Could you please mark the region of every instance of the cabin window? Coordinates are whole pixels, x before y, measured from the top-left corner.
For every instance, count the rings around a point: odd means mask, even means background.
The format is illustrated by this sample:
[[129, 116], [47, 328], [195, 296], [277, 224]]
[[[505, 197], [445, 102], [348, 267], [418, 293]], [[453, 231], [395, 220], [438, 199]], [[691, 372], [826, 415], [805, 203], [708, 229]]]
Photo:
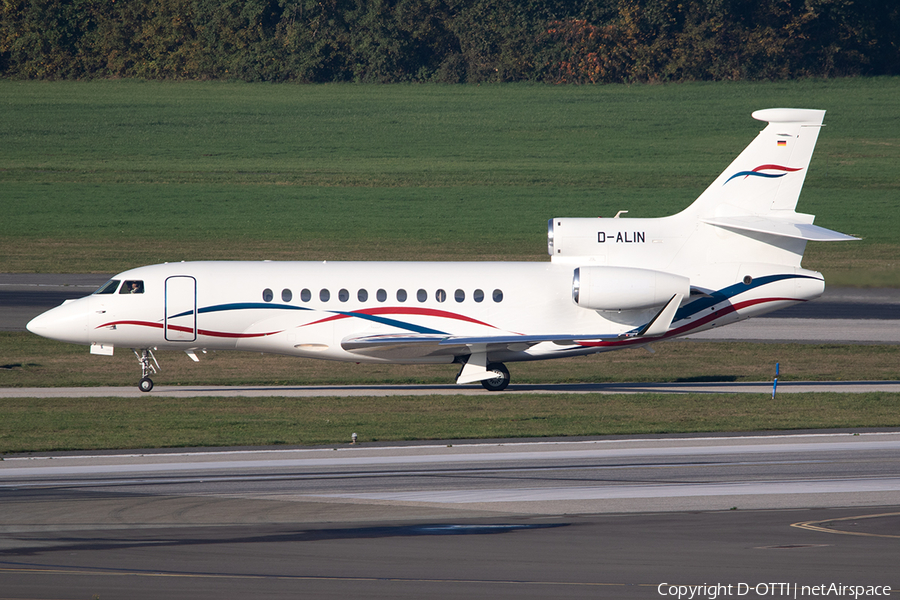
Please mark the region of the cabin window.
[[476, 303], [481, 303], [484, 299], [484, 294], [483, 290], [479, 289], [476, 289], [473, 294], [473, 298]]
[[360, 302], [366, 302], [368, 298], [368, 294], [367, 290], [363, 289], [359, 289], [358, 292], [357, 297]]
[[319, 295], [320, 301], [325, 302], [329, 301], [330, 299], [330, 294], [329, 290], [325, 289], [321, 289]]
[[144, 294], [144, 286], [143, 281], [137, 280], [126, 280], [123, 285], [119, 293], [122, 294]]
[[121, 280], [110, 280], [93, 293], [99, 295], [106, 294], [114, 294]]
[[454, 297], [455, 301], [459, 303], [463, 302], [465, 299], [465, 291], [461, 289], [457, 289], [455, 292]]
[[290, 289], [283, 289], [282, 292], [281, 296], [283, 301], [286, 302], [290, 302], [292, 299], [292, 293]]
[[493, 301], [498, 303], [502, 301], [503, 299], [503, 293], [500, 289], [495, 289], [492, 296], [493, 300]]
[[263, 290], [262, 297], [265, 302], [270, 302], [273, 300], [274, 296], [273, 291], [267, 288]]
[[309, 302], [311, 299], [311, 292], [308, 288], [304, 288], [301, 292], [300, 296], [302, 301], [305, 302]]
[[349, 299], [349, 294], [348, 290], [344, 289], [340, 289], [338, 293], [338, 297], [341, 302], [347, 302]]
[[445, 301], [447, 296], [446, 292], [442, 289], [438, 289], [435, 294], [435, 297], [437, 301], [441, 303]]
[[379, 302], [385, 302], [387, 297], [386, 291], [383, 289], [378, 289], [376, 293], [376, 297]]
[[403, 289], [398, 289], [396, 296], [398, 302], [405, 302], [407, 298], [407, 292]]
[[419, 289], [417, 292], [417, 300], [420, 302], [425, 302], [427, 299], [427, 291], [423, 289]]

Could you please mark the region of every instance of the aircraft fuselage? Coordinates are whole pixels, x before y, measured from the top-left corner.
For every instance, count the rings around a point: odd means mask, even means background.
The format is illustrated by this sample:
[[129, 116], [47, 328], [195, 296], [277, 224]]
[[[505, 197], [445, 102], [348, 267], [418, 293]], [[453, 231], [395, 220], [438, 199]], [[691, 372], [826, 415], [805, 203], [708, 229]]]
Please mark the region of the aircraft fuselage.
[[[516, 262], [222, 262], [170, 263], [136, 268], [115, 276], [112, 284], [85, 298], [73, 300], [36, 318], [28, 326], [32, 332], [70, 343], [165, 350], [247, 350], [346, 361], [430, 363], [454, 362], [456, 351], [435, 352], [422, 356], [377, 356], [348, 352], [341, 343], [356, 337], [402, 334], [471, 337], [576, 334], [587, 340], [603, 337], [603, 341], [566, 344], [544, 342], [520, 350], [513, 341], [490, 353], [491, 361], [511, 361], [579, 355], [649, 342], [642, 338], [605, 339], [632, 332], [642, 319], [649, 320], [658, 309], [600, 310], [585, 309], [573, 302], [573, 266], [565, 263]], [[794, 269], [784, 269], [705, 295], [698, 295], [681, 307], [664, 338], [682, 336], [817, 297], [825, 288], [820, 274]], [[134, 285], [140, 285], [140, 293], [131, 293]]]

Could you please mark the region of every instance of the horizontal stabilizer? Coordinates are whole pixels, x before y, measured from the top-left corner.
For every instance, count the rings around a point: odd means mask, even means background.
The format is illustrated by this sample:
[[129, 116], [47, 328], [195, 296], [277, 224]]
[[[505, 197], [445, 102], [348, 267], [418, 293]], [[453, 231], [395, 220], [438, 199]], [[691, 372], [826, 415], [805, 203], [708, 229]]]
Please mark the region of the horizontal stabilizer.
[[795, 124], [818, 125], [822, 123], [826, 111], [822, 110], [810, 109], [782, 108], [774, 108], [754, 111], [751, 116], [757, 120], [770, 123], [783, 124]]
[[811, 224], [769, 217], [751, 216], [740, 216], [738, 217], [726, 217], [704, 218], [700, 220], [708, 224], [728, 229], [740, 231], [746, 231], [809, 241], [841, 241], [858, 240], [858, 238]]

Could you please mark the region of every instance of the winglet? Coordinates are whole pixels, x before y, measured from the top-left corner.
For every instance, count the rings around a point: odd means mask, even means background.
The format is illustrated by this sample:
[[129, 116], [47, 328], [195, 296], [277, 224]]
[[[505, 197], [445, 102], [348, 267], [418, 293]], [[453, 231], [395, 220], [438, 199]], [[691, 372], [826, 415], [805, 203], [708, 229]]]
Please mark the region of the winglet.
[[670, 300], [656, 316], [638, 333], [637, 337], [654, 337], [664, 335], [668, 330], [683, 299], [683, 294], [675, 294]]

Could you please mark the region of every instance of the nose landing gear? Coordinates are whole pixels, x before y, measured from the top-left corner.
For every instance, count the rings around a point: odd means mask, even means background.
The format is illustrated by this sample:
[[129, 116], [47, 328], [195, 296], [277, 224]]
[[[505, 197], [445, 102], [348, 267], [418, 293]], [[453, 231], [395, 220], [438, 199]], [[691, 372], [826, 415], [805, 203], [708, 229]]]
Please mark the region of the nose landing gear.
[[146, 348], [141, 350], [139, 354], [137, 349], [131, 349], [137, 357], [140, 363], [142, 372], [142, 377], [139, 382], [138, 386], [141, 392], [150, 392], [153, 387], [153, 383], [149, 376], [151, 374], [156, 374], [159, 368], [158, 362], [150, 349]]

